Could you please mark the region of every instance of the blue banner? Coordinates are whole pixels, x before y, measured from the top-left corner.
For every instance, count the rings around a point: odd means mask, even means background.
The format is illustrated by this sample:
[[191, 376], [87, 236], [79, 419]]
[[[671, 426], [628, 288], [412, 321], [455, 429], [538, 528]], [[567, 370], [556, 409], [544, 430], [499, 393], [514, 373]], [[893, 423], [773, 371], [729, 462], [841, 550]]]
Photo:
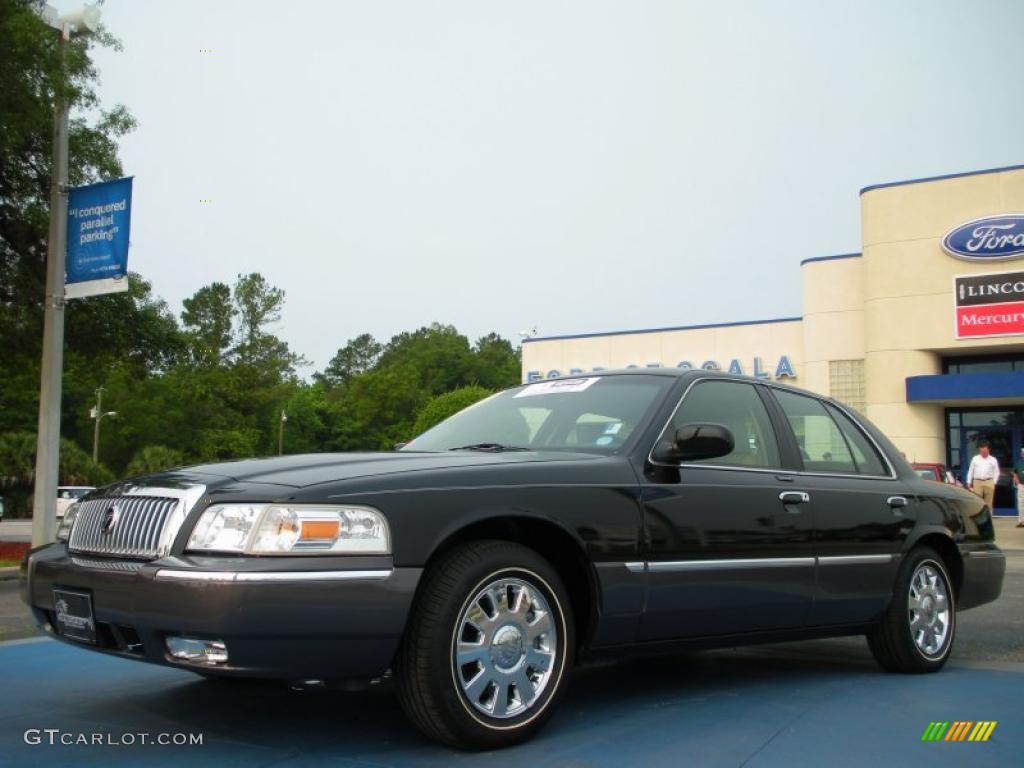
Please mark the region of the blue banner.
[[122, 278], [127, 275], [127, 264], [131, 211], [132, 177], [70, 189], [68, 204], [67, 235], [66, 283], [76, 283], [101, 279]]

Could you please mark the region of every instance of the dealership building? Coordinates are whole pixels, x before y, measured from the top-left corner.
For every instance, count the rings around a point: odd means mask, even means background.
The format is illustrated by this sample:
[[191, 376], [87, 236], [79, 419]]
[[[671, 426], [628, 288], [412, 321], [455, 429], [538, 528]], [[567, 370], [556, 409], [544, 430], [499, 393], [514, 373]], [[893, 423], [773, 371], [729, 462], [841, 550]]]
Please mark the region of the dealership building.
[[806, 258], [800, 264], [803, 307], [799, 316], [730, 323], [529, 338], [522, 346], [524, 381], [627, 367], [705, 368], [793, 384], [831, 396], [863, 412], [889, 436], [911, 461], [945, 463], [962, 478], [980, 440], [987, 440], [1004, 470], [996, 500], [999, 513], [1012, 512], [1008, 469], [1024, 445], [1024, 165], [871, 186], [861, 190], [862, 252]]

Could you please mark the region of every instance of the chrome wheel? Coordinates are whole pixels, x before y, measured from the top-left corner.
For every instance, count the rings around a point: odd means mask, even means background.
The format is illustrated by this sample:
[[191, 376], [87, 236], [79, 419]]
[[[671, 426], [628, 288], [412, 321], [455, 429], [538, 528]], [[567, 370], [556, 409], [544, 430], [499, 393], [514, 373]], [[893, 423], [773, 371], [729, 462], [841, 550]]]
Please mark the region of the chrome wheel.
[[925, 561], [918, 566], [910, 580], [908, 611], [911, 635], [918, 650], [927, 657], [932, 658], [940, 655], [945, 650], [950, 634], [950, 603], [947, 583], [943, 573], [932, 561]]
[[479, 712], [492, 718], [505, 719], [516, 717], [531, 709], [544, 692], [557, 665], [558, 631], [548, 601], [537, 587], [522, 579], [509, 577], [496, 580], [483, 587], [466, 604], [456, 626], [453, 648], [455, 678], [468, 702]]

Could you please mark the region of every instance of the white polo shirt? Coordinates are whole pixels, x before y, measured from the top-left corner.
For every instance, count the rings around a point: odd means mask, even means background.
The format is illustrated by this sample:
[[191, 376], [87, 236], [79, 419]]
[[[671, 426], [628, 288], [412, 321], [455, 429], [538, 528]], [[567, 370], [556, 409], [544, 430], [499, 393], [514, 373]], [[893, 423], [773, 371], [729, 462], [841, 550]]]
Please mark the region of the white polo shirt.
[[999, 478], [999, 466], [996, 458], [990, 454], [987, 458], [980, 455], [974, 456], [970, 463], [967, 480], [968, 485], [972, 484], [975, 480], [980, 481], [993, 481]]

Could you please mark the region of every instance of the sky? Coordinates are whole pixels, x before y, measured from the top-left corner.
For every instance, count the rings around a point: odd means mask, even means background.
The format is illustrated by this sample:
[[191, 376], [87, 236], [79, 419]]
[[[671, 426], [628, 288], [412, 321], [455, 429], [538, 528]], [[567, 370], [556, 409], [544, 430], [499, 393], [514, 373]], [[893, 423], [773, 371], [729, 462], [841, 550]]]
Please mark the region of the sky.
[[[145, 276], [174, 312], [201, 286], [256, 270], [287, 293], [283, 317], [274, 330], [312, 363], [303, 376], [323, 367], [344, 342], [366, 331], [381, 339], [434, 322], [451, 323], [473, 340], [494, 330], [518, 343], [518, 332], [535, 326], [540, 336], [771, 318], [800, 315], [799, 261], [807, 257], [860, 251], [859, 189], [870, 184], [1024, 163], [1024, 99], [1020, 98], [1024, 4], [1018, 0], [794, 1], [557, 1], [339, 0], [319, 2], [106, 0], [102, 20], [125, 50], [96, 52], [102, 102], [127, 104], [140, 126], [120, 143], [125, 173], [135, 178], [129, 267]], [[50, 0], [64, 12], [73, 3]]]

